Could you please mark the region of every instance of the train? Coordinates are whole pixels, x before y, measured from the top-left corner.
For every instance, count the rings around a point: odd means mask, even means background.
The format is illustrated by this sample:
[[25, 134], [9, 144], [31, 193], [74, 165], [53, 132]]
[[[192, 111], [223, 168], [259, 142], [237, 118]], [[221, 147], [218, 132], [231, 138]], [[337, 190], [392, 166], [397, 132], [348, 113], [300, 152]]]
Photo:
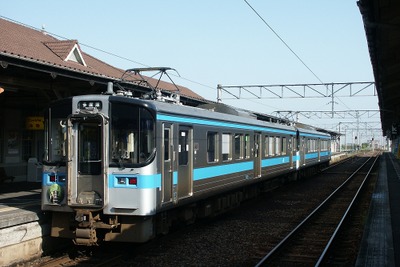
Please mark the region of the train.
[[259, 191], [262, 185], [278, 179], [295, 179], [310, 170], [316, 171], [329, 165], [331, 135], [313, 128], [259, 120], [253, 113], [235, 109], [220, 103], [211, 103], [196, 107], [182, 104], [169, 98], [146, 99], [133, 97], [123, 93], [115, 93], [111, 84], [105, 94], [75, 96], [53, 102], [45, 112], [45, 155], [43, 163], [43, 174], [41, 204], [42, 210], [51, 214], [51, 236], [71, 239], [76, 245], [95, 246], [105, 241], [143, 243], [167, 232], [176, 221], [188, 223], [196, 219], [214, 215], [236, 206]]

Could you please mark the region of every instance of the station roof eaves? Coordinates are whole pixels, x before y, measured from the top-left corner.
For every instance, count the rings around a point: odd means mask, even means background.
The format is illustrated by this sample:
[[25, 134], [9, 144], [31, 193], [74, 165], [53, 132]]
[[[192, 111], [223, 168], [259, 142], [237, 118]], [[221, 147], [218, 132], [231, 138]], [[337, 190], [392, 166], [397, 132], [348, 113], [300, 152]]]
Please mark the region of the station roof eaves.
[[[109, 79], [110, 80], [117, 81], [121, 78], [125, 71], [110, 65], [82, 51], [77, 40], [60, 40], [45, 32], [1, 18], [0, 19], [0, 55], [58, 68], [81, 74]], [[203, 98], [186, 87], [178, 86], [182, 96], [188, 97], [194, 99], [203, 100]], [[173, 92], [177, 91], [175, 85], [160, 80], [159, 89]], [[158, 80], [147, 77], [150, 84], [156, 84]], [[135, 80], [131, 82], [138, 84]]]
[[380, 110], [383, 135], [391, 137], [393, 126], [398, 132], [400, 129], [400, 39], [400, 12], [400, 1], [370, 0], [359, 0], [357, 3], [361, 13], [364, 24], [371, 62], [373, 69]]

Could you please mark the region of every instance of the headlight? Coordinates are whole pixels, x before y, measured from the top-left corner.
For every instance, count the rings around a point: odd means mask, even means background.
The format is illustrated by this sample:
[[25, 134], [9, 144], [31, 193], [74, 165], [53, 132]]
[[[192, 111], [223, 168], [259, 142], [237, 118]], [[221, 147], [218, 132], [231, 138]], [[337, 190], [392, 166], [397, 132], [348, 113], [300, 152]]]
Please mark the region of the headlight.
[[81, 109], [90, 109], [97, 108], [99, 110], [103, 109], [102, 108], [102, 102], [100, 101], [81, 101], [79, 102], [78, 103], [78, 108]]

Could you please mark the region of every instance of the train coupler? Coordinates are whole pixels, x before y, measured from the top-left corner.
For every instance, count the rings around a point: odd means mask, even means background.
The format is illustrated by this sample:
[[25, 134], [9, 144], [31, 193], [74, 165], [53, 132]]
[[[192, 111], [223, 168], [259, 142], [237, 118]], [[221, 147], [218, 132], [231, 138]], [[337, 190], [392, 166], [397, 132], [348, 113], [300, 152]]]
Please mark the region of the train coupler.
[[94, 226], [95, 221], [96, 223], [96, 218], [94, 218], [92, 212], [88, 210], [78, 210], [75, 215], [75, 219], [78, 224], [76, 230], [75, 228], [75, 233], [74, 244], [79, 245], [84, 245], [88, 246], [97, 245], [98, 237], [97, 239], [96, 229]]
[[96, 230], [92, 228], [77, 228], [75, 232], [75, 239], [73, 240], [75, 245], [82, 245], [89, 246], [98, 245], [97, 241], [98, 241], [96, 233]]
[[77, 210], [75, 216], [75, 221], [77, 222], [77, 226], [75, 230], [75, 234], [74, 243], [77, 245], [82, 245], [89, 246], [98, 245], [97, 229], [110, 230], [117, 228], [119, 225], [118, 221], [118, 217], [112, 218], [114, 219], [109, 219], [109, 223], [104, 223], [101, 219], [99, 214], [94, 215], [91, 210]]

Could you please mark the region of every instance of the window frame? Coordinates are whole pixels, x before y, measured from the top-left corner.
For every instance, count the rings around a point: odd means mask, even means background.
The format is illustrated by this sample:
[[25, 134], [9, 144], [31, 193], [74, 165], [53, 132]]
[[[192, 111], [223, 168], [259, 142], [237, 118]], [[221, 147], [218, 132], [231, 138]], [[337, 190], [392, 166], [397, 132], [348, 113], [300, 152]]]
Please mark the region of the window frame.
[[[206, 154], [207, 152], [207, 163], [217, 163], [219, 160], [218, 140], [219, 134], [217, 131], [207, 131], [206, 135], [207, 145], [207, 149]], [[211, 142], [214, 145], [210, 146]], [[212, 147], [214, 149], [209, 149]], [[210, 159], [212, 158], [213, 160], [211, 161]]]
[[[222, 161], [225, 162], [232, 161], [232, 135], [231, 133], [223, 132], [221, 135], [221, 147]], [[226, 159], [225, 157], [226, 155]]]

